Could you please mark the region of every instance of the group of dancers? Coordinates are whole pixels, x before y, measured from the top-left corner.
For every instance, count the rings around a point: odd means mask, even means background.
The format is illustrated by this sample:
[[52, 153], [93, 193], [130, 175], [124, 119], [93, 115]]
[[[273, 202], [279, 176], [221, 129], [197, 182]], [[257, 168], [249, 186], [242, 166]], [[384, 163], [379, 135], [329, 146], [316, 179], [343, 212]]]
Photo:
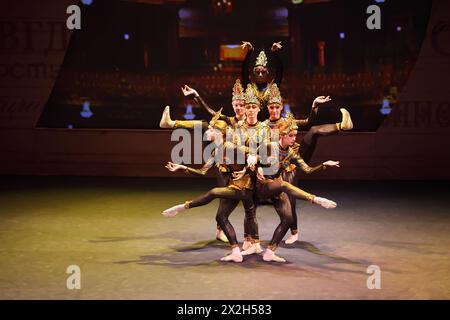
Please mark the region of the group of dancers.
[[[347, 109], [341, 108], [342, 118], [340, 122], [322, 125], [314, 125], [319, 105], [332, 101], [329, 96], [319, 96], [313, 101], [309, 118], [297, 120], [289, 113], [282, 118], [283, 102], [279, 88], [282, 80], [283, 68], [278, 52], [282, 47], [280, 42], [273, 43], [270, 51], [275, 63], [275, 75], [270, 82], [266, 53], [261, 50], [252, 69], [254, 81], [250, 81], [249, 67], [254, 48], [250, 42], [242, 42], [242, 49], [247, 51], [242, 68], [241, 80], [237, 78], [232, 91], [232, 104], [234, 116], [222, 115], [222, 109], [216, 111], [208, 105], [195, 89], [186, 85], [181, 89], [184, 95], [192, 98], [212, 115], [211, 121], [193, 120], [172, 120], [170, 116], [170, 106], [165, 107], [160, 124], [160, 128], [178, 128], [193, 129], [200, 125], [205, 131], [206, 140], [211, 141], [213, 147], [209, 158], [199, 170], [180, 164], [168, 162], [166, 168], [172, 172], [182, 170], [189, 174], [204, 175], [213, 168], [217, 169], [218, 186], [195, 198], [167, 209], [161, 214], [171, 217], [183, 211], [208, 204], [216, 198], [220, 200], [216, 216], [217, 226], [216, 238], [231, 244], [231, 253], [221, 258], [222, 261], [243, 262], [243, 256], [263, 253], [260, 242], [256, 214], [256, 208], [259, 203], [270, 200], [281, 221], [274, 231], [273, 236], [263, 254], [263, 261], [286, 262], [284, 258], [277, 256], [275, 251], [290, 228], [291, 234], [284, 242], [291, 245], [298, 240], [299, 234], [296, 207], [296, 199], [301, 199], [328, 209], [334, 208], [338, 205], [333, 201], [307, 192], [297, 187], [298, 174], [300, 170], [308, 174], [334, 167], [339, 167], [339, 161], [327, 161], [312, 167], [308, 165], [314, 151], [318, 137], [353, 129], [353, 123]], [[234, 228], [228, 218], [241, 201], [245, 210], [244, 227], [244, 239], [241, 250]], [[268, 108], [269, 118], [262, 122], [258, 120], [258, 114], [264, 108]], [[296, 141], [299, 128], [309, 129], [298, 144]]]

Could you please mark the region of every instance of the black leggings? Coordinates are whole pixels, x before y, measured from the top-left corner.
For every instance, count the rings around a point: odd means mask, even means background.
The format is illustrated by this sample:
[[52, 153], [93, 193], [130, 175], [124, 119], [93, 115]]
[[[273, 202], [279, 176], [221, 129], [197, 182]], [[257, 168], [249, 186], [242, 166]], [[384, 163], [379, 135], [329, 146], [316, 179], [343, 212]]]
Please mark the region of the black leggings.
[[[228, 218], [231, 213], [236, 207], [239, 201], [243, 201], [244, 205], [252, 215], [247, 217], [246, 214], [246, 221], [251, 219], [251, 223], [246, 223], [250, 227], [249, 234], [258, 234], [255, 208], [253, 204], [252, 194], [252, 190], [245, 189], [243, 190], [238, 190], [228, 187], [218, 187], [210, 190], [206, 193], [189, 202], [189, 208], [192, 208], [206, 205], [216, 198], [227, 200], [228, 201], [222, 203], [222, 208], [218, 212], [216, 216], [216, 221], [224, 232], [232, 246], [238, 244], [235, 231]], [[257, 228], [252, 230], [252, 226]]]
[[309, 193], [295, 186], [288, 182], [284, 181], [275, 180], [270, 182], [262, 183], [258, 182], [257, 185], [257, 192], [256, 190], [258, 196], [261, 200], [278, 196], [279, 194], [283, 192], [294, 197], [296, 199], [301, 199], [307, 201], [311, 201], [316, 196]]
[[278, 246], [289, 229], [292, 224], [293, 218], [291, 208], [291, 204], [286, 194], [282, 193], [277, 197], [271, 198], [275, 209], [280, 218], [280, 224], [276, 228], [274, 232], [271, 240], [269, 244], [269, 248], [274, 251]]
[[[298, 232], [298, 220], [296, 208], [296, 198], [292, 195], [288, 194], [287, 196], [288, 196], [290, 204], [292, 216], [292, 223], [290, 226], [291, 233], [294, 234]], [[282, 176], [283, 180], [295, 186], [297, 185], [298, 181], [298, 176], [297, 167], [296, 170], [294, 170], [289, 172], [283, 171]]]
[[[321, 125], [312, 126], [303, 137], [300, 143], [300, 149], [299, 151], [300, 155], [306, 163], [309, 163], [316, 148], [317, 140], [320, 136], [324, 136], [336, 134], [339, 132], [338, 128], [336, 124], [327, 124]], [[296, 208], [296, 198], [292, 195], [288, 194], [289, 199], [291, 208], [292, 216], [292, 223], [290, 227], [291, 233], [294, 234], [298, 232], [298, 220]], [[289, 172], [283, 172], [283, 180], [292, 184], [293, 185], [297, 185], [298, 181], [298, 174], [297, 170]]]
[[323, 125], [312, 126], [303, 137], [300, 143], [300, 155], [307, 164], [310, 161], [314, 152], [317, 142], [318, 137], [336, 134], [340, 131], [339, 130], [336, 124], [327, 124]]
[[301, 199], [311, 201], [315, 196], [300, 189], [285, 181], [274, 181], [272, 182], [262, 183], [258, 182], [256, 192], [261, 199], [271, 198], [275, 209], [280, 218], [280, 223], [275, 230], [271, 241], [270, 242], [269, 247], [273, 250], [275, 250], [293, 223], [293, 217], [290, 200], [289, 201], [288, 194], [294, 198], [292, 199]]
[[[259, 240], [258, 225], [256, 215], [256, 208], [253, 201], [242, 200], [245, 213], [244, 224], [244, 239], [250, 239]], [[218, 221], [220, 216], [225, 216], [228, 218], [231, 213], [237, 206], [239, 202], [234, 200], [226, 199], [221, 198], [220, 200], [218, 209], [216, 215], [217, 224], [217, 228], [223, 230], [221, 226]], [[218, 171], [217, 178], [219, 187], [225, 187], [227, 184], [231, 176], [229, 172], [222, 172]]]

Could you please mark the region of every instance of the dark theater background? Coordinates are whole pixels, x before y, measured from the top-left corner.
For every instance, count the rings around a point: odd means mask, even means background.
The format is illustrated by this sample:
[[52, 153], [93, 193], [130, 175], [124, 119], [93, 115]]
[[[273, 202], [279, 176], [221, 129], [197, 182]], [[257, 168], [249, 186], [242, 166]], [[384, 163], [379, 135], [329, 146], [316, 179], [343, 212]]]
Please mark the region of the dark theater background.
[[[131, 0], [35, 1], [20, 0], [0, 2], [0, 239], [0, 299], [414, 299], [449, 299], [450, 216], [448, 207], [450, 168], [450, 1], [440, 0], [405, 1], [393, 0]], [[273, 42], [281, 41], [283, 48], [278, 52], [283, 64], [282, 96], [285, 109], [299, 119], [307, 116], [315, 96], [330, 95], [333, 101], [318, 108], [318, 124], [339, 123], [343, 106], [350, 112], [355, 127], [350, 131], [319, 139], [311, 164], [318, 164], [330, 159], [341, 161], [341, 168], [301, 177], [300, 188], [328, 196], [339, 204], [332, 212], [297, 200], [301, 238], [292, 246], [283, 244], [279, 249], [287, 264], [266, 263], [257, 254], [246, 258], [242, 264], [221, 263], [217, 258], [229, 251], [229, 245], [214, 239], [217, 201], [167, 220], [160, 212], [215, 187], [214, 174], [198, 178], [181, 172], [173, 173], [164, 168], [177, 141], [171, 141], [171, 130], [159, 128], [162, 111], [169, 104], [173, 119], [210, 119], [210, 115], [192, 100], [183, 96], [180, 88], [186, 84], [196, 89], [215, 110], [223, 107], [223, 114], [232, 115], [231, 99], [233, 83], [241, 76], [242, 62], [247, 52], [240, 47], [242, 41], [250, 41], [257, 50], [269, 52]], [[263, 248], [267, 244], [279, 219], [271, 205], [262, 205], [257, 212]], [[81, 30], [67, 30], [67, 7], [74, 4], [81, 8]], [[371, 290], [366, 286], [369, 265], [381, 267], [383, 288]], [[66, 288], [67, 266], [80, 266], [82, 289]], [[367, 8], [373, 4], [381, 9], [381, 29], [369, 30]], [[241, 204], [230, 217], [241, 242], [243, 233], [243, 209]], [[260, 121], [268, 118], [268, 110], [261, 110]], [[275, 67], [269, 55], [269, 73]], [[247, 281], [252, 276], [266, 281]]]

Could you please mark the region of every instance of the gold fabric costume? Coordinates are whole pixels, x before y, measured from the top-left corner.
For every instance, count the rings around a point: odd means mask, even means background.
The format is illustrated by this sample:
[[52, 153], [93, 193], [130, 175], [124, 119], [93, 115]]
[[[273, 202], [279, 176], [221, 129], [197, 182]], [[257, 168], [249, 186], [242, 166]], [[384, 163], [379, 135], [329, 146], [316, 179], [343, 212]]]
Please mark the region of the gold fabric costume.
[[[220, 162], [216, 162], [216, 155], [217, 149], [212, 153], [214, 153], [200, 169], [197, 169], [189, 167], [186, 168], [186, 173], [205, 176], [204, 175], [214, 166], [215, 162], [221, 172], [235, 172], [243, 170], [247, 166], [244, 164], [238, 164], [236, 160], [238, 158], [238, 154], [241, 153], [246, 160], [246, 153], [247, 149], [243, 146], [238, 146], [230, 142], [225, 142], [223, 145], [223, 156]], [[254, 186], [253, 180], [254, 180], [251, 176], [250, 172], [246, 172], [240, 179], [236, 180], [230, 178], [226, 186], [238, 190], [242, 190], [246, 189], [251, 190]], [[236, 158], [234, 159], [227, 159], [226, 156], [229, 152]]]
[[175, 120], [175, 125], [174, 123], [173, 129], [182, 128], [189, 130], [195, 130], [193, 129], [197, 126], [201, 126], [203, 130], [206, 130], [208, 126], [208, 122], [200, 120]]

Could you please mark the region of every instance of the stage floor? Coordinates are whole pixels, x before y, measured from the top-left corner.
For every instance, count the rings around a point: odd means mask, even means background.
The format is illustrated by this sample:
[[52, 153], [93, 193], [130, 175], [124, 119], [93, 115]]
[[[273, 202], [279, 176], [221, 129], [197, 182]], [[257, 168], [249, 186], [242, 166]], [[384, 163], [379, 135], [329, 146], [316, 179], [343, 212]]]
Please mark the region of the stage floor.
[[[289, 262], [283, 264], [265, 263], [260, 255], [246, 257], [242, 264], [220, 262], [219, 258], [230, 252], [228, 245], [215, 240], [215, 214], [218, 204], [217, 200], [205, 207], [192, 209], [173, 218], [165, 218], [160, 214], [162, 210], [189, 199], [213, 186], [215, 181], [205, 179], [84, 178], [66, 177], [1, 177], [0, 208], [0, 299], [9, 299], [432, 299], [450, 299], [450, 219], [448, 182], [377, 182], [305, 181], [300, 184], [305, 190], [336, 200], [338, 209], [330, 210], [299, 201], [301, 240], [292, 246], [283, 245], [277, 252]], [[280, 220], [271, 206], [262, 206], [257, 212], [261, 238], [264, 248]], [[81, 290], [66, 289], [66, 267], [77, 264], [81, 269]], [[381, 270], [381, 289], [369, 290], [366, 285], [369, 276], [366, 272], [369, 265], [378, 265]], [[243, 233], [243, 209], [241, 204], [230, 218], [241, 241]]]

